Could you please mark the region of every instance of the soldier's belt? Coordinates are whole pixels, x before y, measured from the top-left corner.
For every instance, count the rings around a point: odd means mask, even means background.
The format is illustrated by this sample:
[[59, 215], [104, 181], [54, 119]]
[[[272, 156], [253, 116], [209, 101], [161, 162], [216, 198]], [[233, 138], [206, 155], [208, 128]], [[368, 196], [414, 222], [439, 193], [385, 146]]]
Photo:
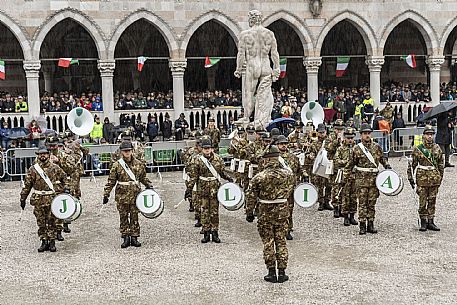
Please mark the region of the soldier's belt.
[[208, 181], [208, 182], [210, 181], [214, 181], [218, 179], [215, 177], [206, 177], [200, 176], [199, 179], [203, 181]]
[[126, 182], [122, 182], [118, 181], [117, 183], [120, 185], [127, 186], [135, 185], [139, 186], [140, 184], [139, 182], [131, 181]]
[[418, 165], [417, 167], [418, 169], [427, 170], [434, 170], [437, 169], [433, 166], [430, 166]]
[[259, 199], [259, 201], [260, 203], [271, 204], [283, 203], [287, 202], [287, 199], [279, 198], [281, 199], [269, 200]]
[[240, 162], [240, 159], [238, 158], [234, 158], [232, 159], [236, 162]]
[[377, 173], [379, 171], [378, 168], [367, 168], [355, 166], [354, 169], [356, 169], [358, 171], [364, 172]]
[[253, 168], [258, 168], [258, 165], [256, 164], [251, 164], [249, 165]]
[[40, 195], [51, 195], [55, 194], [55, 192], [51, 190], [49, 191], [39, 191], [35, 190], [34, 193]]

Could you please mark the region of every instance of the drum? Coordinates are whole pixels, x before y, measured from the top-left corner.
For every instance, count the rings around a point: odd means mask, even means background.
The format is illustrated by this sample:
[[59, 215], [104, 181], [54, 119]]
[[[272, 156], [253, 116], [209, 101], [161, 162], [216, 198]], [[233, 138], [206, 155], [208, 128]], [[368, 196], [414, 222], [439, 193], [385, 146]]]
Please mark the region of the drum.
[[136, 206], [143, 216], [150, 219], [156, 218], [161, 215], [164, 209], [164, 204], [159, 195], [155, 190], [151, 189], [146, 189], [139, 193], [136, 199]]
[[300, 183], [295, 189], [293, 194], [295, 203], [301, 207], [308, 208], [308, 207], [312, 207], [318, 200], [318, 192], [315, 186], [310, 183]]
[[76, 209], [75, 213], [71, 218], [72, 222], [73, 221], [77, 219], [81, 216], [82, 212], [82, 206], [79, 200], [77, 198], [76, 200]]
[[397, 173], [390, 169], [381, 171], [376, 178], [376, 185], [379, 191], [384, 194], [388, 196], [395, 196], [399, 194], [403, 190], [404, 184], [402, 177]]
[[[77, 205], [78, 200], [69, 194], [64, 193], [56, 196], [53, 200], [51, 204], [51, 211], [56, 218], [64, 220], [68, 219], [72, 219], [72, 217], [76, 214], [78, 209]], [[79, 215], [81, 212], [81, 208], [79, 203]]]
[[[318, 155], [317, 155], [313, 165], [312, 173], [318, 176], [324, 177], [325, 178], [329, 178], [330, 174], [332, 174], [333, 173], [329, 172], [330, 163], [327, 157], [327, 150], [323, 149], [319, 151]], [[334, 168], [330, 169], [333, 170], [333, 169]]]
[[241, 188], [237, 184], [229, 182], [224, 184], [220, 186], [217, 193], [217, 197], [220, 204], [226, 209], [230, 211], [235, 211], [239, 209], [243, 206], [244, 202], [244, 194]]

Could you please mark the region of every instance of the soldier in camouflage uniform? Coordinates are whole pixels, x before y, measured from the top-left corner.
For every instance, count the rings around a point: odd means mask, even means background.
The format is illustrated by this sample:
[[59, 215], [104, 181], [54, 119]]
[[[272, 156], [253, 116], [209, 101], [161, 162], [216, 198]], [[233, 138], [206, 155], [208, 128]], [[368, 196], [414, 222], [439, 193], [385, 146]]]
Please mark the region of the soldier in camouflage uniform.
[[334, 158], [334, 167], [336, 172], [337, 180], [341, 180], [338, 184], [333, 187], [337, 189], [337, 194], [334, 196], [338, 196], [341, 201], [341, 212], [344, 218], [344, 226], [354, 225], [358, 225], [358, 223], [354, 217], [357, 210], [357, 201], [355, 195], [357, 192], [355, 185], [355, 174], [349, 174], [344, 177], [344, 168], [351, 158], [352, 150], [354, 145], [355, 129], [348, 126], [344, 132], [344, 140], [342, 144], [336, 151]]
[[[75, 169], [71, 176], [71, 188], [73, 196], [79, 199], [81, 198], [81, 191], [80, 182], [81, 178], [84, 174], [84, 168], [83, 163], [89, 152], [88, 148], [81, 146], [79, 138], [76, 140], [70, 140], [67, 144], [67, 153], [73, 156], [75, 164]], [[64, 227], [64, 232], [66, 232], [65, 229]]]
[[444, 162], [442, 152], [439, 145], [434, 143], [433, 137], [436, 131], [428, 124], [423, 131], [423, 143], [413, 148], [412, 161], [408, 167], [408, 179], [413, 189], [415, 189], [419, 197], [419, 207], [418, 211], [421, 223], [419, 231], [425, 231], [428, 229], [434, 231], [440, 231], [439, 227], [434, 224], [436, 197], [444, 175]]
[[[238, 139], [233, 139], [228, 149], [228, 153], [232, 155], [235, 163], [235, 167], [234, 171], [235, 175], [235, 181], [241, 188], [247, 189], [249, 181], [248, 177], [249, 165], [249, 161], [248, 148], [249, 142], [247, 139], [247, 135], [243, 127], [238, 127]], [[240, 167], [240, 165], [243, 161], [245, 165], [243, 171]]]
[[[330, 198], [330, 192], [328, 180], [327, 178], [313, 174], [311, 179], [313, 184], [318, 190], [318, 200], [319, 204], [318, 211], [329, 210], [333, 210], [333, 206], [329, 204]], [[324, 124], [319, 124], [317, 129], [318, 135], [317, 140], [312, 142], [305, 154], [305, 164], [313, 165], [316, 158], [320, 150], [324, 147], [326, 138], [326, 128]]]
[[[55, 216], [51, 213], [51, 204], [56, 195], [64, 190], [66, 179], [66, 173], [58, 166], [50, 161], [50, 154], [46, 147], [40, 147], [36, 153], [37, 155], [36, 165], [30, 167], [26, 176], [24, 186], [21, 192], [20, 206], [24, 210], [27, 198], [33, 187], [34, 191], [29, 202], [34, 208], [34, 214], [36, 218], [38, 227], [38, 235], [41, 241], [41, 245], [38, 249], [38, 252], [43, 252], [47, 250], [54, 252], [56, 251], [55, 242], [57, 229]], [[39, 173], [38, 165], [44, 173], [43, 177], [49, 177], [51, 184], [50, 186]]]
[[312, 172], [315, 156], [313, 157], [307, 156], [311, 151], [312, 146], [313, 148], [313, 143], [317, 141], [319, 137], [314, 137], [315, 133], [317, 135], [317, 131], [314, 131], [314, 127], [311, 121], [309, 124], [308, 122], [304, 132], [305, 136], [302, 143], [302, 152], [303, 150], [305, 156], [304, 163], [304, 168], [306, 172], [310, 175], [310, 181], [312, 181], [313, 177]]
[[248, 145], [247, 150], [248, 159], [250, 162], [248, 173], [248, 179], [252, 179], [259, 171], [259, 164], [265, 148], [265, 146], [262, 139], [262, 135], [266, 132], [262, 129], [263, 128], [257, 127], [255, 131], [255, 137], [256, 137], [254, 141], [250, 141]]
[[211, 116], [208, 121], [208, 127], [204, 130], [203, 135], [208, 135], [211, 139], [213, 144], [214, 150], [215, 153], [219, 153], [219, 145], [221, 137], [221, 131], [216, 127], [215, 123], [215, 119]]
[[[376, 178], [378, 174], [378, 167], [380, 163], [387, 169], [391, 168], [383, 154], [382, 149], [379, 145], [372, 140], [371, 136], [372, 130], [369, 124], [363, 123], [360, 130], [362, 139], [361, 143], [355, 146], [350, 159], [345, 168], [345, 176], [350, 175], [355, 175], [356, 181], [356, 185], [359, 208], [358, 212], [359, 216], [360, 235], [366, 234], [366, 232], [374, 234], [378, 231], [374, 228], [375, 210], [375, 205], [380, 192], [376, 186]], [[371, 162], [370, 158], [374, 159]]]
[[[138, 210], [136, 206], [136, 198], [141, 191], [140, 183], [151, 189], [153, 188], [151, 181], [147, 177], [145, 163], [133, 157], [133, 146], [131, 142], [123, 141], [120, 146], [120, 151], [123, 157], [114, 163], [111, 168], [107, 183], [104, 189], [104, 193], [103, 204], [108, 203], [111, 191], [115, 186], [115, 199], [120, 218], [120, 231], [123, 242], [120, 248], [126, 248], [130, 246], [140, 247], [141, 243], [137, 240], [140, 235], [140, 227], [138, 219]], [[129, 168], [134, 177], [130, 177], [128, 170]], [[123, 164], [125, 161], [125, 169]]]
[[[345, 127], [343, 120], [338, 119], [334, 122], [333, 129], [333, 133], [330, 134], [325, 142], [325, 148], [327, 151], [327, 157], [329, 161], [333, 161], [336, 151], [341, 144], [343, 139], [343, 134]], [[337, 196], [339, 190], [338, 185], [335, 181], [336, 177], [334, 169], [334, 173], [327, 179], [326, 192], [328, 188], [331, 193], [331, 202], [334, 208], [334, 217], [338, 219], [341, 215], [341, 196]]]
[[220, 179], [221, 178], [231, 181], [233, 180], [224, 173], [225, 165], [223, 160], [220, 156], [213, 152], [212, 144], [210, 138], [203, 138], [201, 142], [202, 153], [196, 156], [192, 159], [191, 172], [189, 173], [190, 181], [186, 186], [185, 199], [192, 197], [192, 189], [196, 183], [198, 195], [201, 201], [201, 221], [203, 228], [204, 236], [201, 242], [206, 243], [210, 241], [210, 234], [212, 237], [212, 241], [219, 244], [221, 241], [218, 234], [219, 222], [219, 205], [217, 197], [217, 193], [221, 184]]
[[294, 151], [297, 150], [302, 149], [304, 140], [303, 128], [304, 124], [301, 121], [297, 120], [294, 125], [295, 129], [288, 135], [289, 147], [291, 149]]
[[[132, 133], [129, 129], [120, 135], [121, 140], [121, 144], [123, 142], [128, 142], [132, 144], [134, 149], [133, 152], [135, 160], [136, 159], [146, 164], [145, 155], [145, 149], [144, 145], [140, 142], [132, 140]], [[111, 159], [112, 163], [113, 163], [121, 158], [121, 154], [120, 149], [118, 149], [111, 155]]]
[[[280, 155], [278, 159], [281, 165], [286, 169], [290, 171], [294, 174], [295, 182], [294, 187], [302, 181], [309, 182], [308, 174], [306, 172], [301, 166], [298, 157], [294, 154], [289, 152], [288, 146], [289, 142], [287, 138], [283, 135], [279, 135], [276, 141], [277, 146], [280, 151]], [[293, 240], [293, 236], [290, 234], [293, 230], [293, 219], [294, 199], [292, 193], [288, 199], [289, 211], [290, 211], [288, 225], [288, 231], [286, 237], [287, 240]]]
[[[246, 198], [247, 212], [246, 220], [251, 223], [254, 219], [253, 211], [258, 204], [259, 210], [259, 216], [257, 225], [259, 234], [262, 240], [264, 247], [263, 251], [265, 264], [268, 269], [268, 274], [263, 279], [269, 282], [284, 282], [288, 280], [288, 276], [284, 273], [288, 262], [288, 252], [286, 244], [286, 236], [288, 229], [288, 222], [290, 214], [288, 199], [292, 195], [295, 184], [295, 178], [292, 172], [283, 168], [278, 159], [280, 152], [276, 145], [268, 148], [263, 155], [264, 161], [264, 169], [253, 178], [249, 187]], [[278, 277], [276, 274], [276, 266], [278, 269]]]

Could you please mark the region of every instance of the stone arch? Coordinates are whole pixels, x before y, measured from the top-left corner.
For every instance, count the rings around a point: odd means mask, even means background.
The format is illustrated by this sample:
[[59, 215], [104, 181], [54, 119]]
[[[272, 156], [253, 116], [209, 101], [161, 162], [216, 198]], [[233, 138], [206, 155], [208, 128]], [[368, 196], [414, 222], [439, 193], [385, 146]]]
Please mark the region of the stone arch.
[[301, 41], [303, 48], [304, 52], [304, 56], [310, 56], [313, 51], [313, 42], [312, 37], [307, 27], [301, 22], [299, 18], [291, 13], [284, 10], [281, 10], [270, 15], [264, 19], [263, 24], [266, 27], [270, 25], [276, 21], [281, 20], [285, 22], [292, 27], [299, 37]]
[[32, 58], [32, 50], [30, 42], [26, 35], [26, 31], [14, 20], [4, 12], [0, 11], [0, 23], [4, 24], [6, 28], [8, 28], [14, 35], [17, 39], [22, 49], [24, 60], [31, 60]]
[[114, 58], [114, 54], [117, 43], [124, 32], [129, 26], [139, 20], [143, 19], [147, 21], [153, 25], [161, 33], [167, 44], [169, 51], [170, 57], [175, 53], [179, 53], [179, 49], [175, 33], [173, 31], [167, 23], [160, 17], [153, 13], [149, 11], [144, 9], [140, 9], [130, 14], [123, 19], [116, 28], [116, 29], [111, 36], [109, 43], [108, 50], [107, 54], [108, 58]]
[[358, 31], [361, 35], [364, 41], [367, 52], [367, 55], [376, 55], [377, 45], [375, 32], [368, 22], [362, 17], [353, 12], [349, 11], [345, 11], [338, 14], [328, 21], [321, 31], [316, 42], [315, 46], [315, 50], [316, 56], [320, 56], [321, 48], [327, 35], [331, 30], [335, 26], [340, 22], [345, 20], [352, 24]]
[[56, 25], [61, 21], [68, 18], [73, 20], [80, 24], [89, 34], [92, 38], [97, 48], [99, 59], [106, 59], [106, 53], [105, 38], [103, 33], [100, 27], [92, 20], [88, 16], [81, 12], [75, 9], [69, 8], [55, 12], [56, 13], [48, 17], [44, 22], [37, 30], [34, 35], [33, 42], [32, 53], [34, 58], [38, 59], [39, 57], [41, 46], [46, 36], [52, 28]]
[[181, 45], [180, 49], [181, 55], [184, 59], [186, 53], [187, 47], [191, 38], [198, 28], [208, 21], [212, 20], [222, 25], [229, 33], [233, 39], [236, 45], [238, 45], [238, 37], [241, 31], [240, 26], [232, 19], [221, 12], [214, 10], [208, 12], [201, 15], [192, 21], [188, 26], [181, 37], [182, 37]]
[[379, 48], [381, 52], [384, 52], [384, 48], [388, 38], [391, 32], [401, 23], [408, 20], [417, 28], [422, 35], [426, 45], [428, 55], [439, 55], [438, 49], [439, 47], [438, 38], [436, 32], [432, 26], [430, 22], [417, 12], [409, 10], [400, 14], [395, 17], [387, 24], [382, 33], [379, 42]]
[[449, 38], [454, 29], [456, 29], [457, 25], [457, 17], [454, 17], [448, 24], [444, 30], [442, 36], [441, 34], [440, 49], [443, 52], [445, 52], [445, 48], [447, 41]]

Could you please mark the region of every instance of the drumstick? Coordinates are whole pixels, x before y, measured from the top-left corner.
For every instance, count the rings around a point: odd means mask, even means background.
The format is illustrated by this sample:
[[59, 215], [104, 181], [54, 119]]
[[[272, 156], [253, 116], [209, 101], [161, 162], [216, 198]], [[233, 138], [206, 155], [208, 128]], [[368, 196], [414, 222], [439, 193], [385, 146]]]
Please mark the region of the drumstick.
[[176, 210], [179, 206], [180, 205], [186, 200], [184, 199], [182, 199], [178, 204], [174, 205], [174, 207]]
[[23, 211], [22, 209], [20, 212], [20, 215], [18, 221], [20, 222], [22, 217]]

